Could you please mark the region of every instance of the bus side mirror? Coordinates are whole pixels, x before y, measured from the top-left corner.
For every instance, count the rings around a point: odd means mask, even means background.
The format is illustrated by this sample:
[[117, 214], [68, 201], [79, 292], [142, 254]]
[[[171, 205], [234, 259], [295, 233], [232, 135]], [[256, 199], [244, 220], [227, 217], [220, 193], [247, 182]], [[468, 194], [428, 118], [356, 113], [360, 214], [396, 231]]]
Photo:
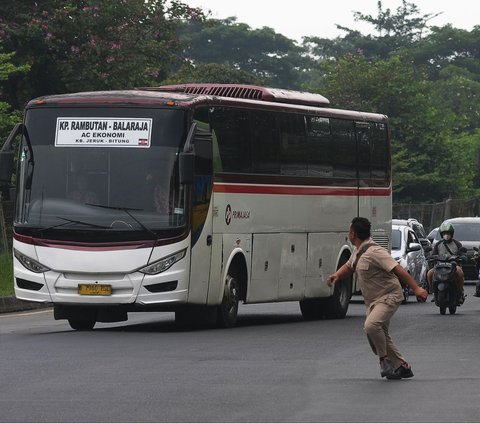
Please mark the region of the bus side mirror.
[[14, 151], [4, 151], [0, 153], [0, 183], [7, 184], [9, 185], [11, 182], [13, 169], [14, 155]]
[[[15, 151], [14, 146], [14, 140], [16, 136], [22, 133], [23, 129], [23, 124], [17, 123], [12, 130], [3, 145], [0, 152], [0, 183], [10, 184], [12, 176]], [[30, 151], [32, 147], [29, 145]]]
[[179, 164], [180, 184], [185, 185], [189, 185], [193, 184], [194, 180], [195, 168], [195, 154], [192, 152], [181, 152], [179, 158]]

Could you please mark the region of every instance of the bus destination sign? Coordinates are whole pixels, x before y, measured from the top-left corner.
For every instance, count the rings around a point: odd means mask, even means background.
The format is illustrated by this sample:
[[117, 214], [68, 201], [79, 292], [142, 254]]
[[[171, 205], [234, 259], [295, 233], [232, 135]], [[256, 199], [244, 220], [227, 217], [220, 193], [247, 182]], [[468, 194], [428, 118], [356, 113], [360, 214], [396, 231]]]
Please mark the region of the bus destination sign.
[[124, 147], [149, 148], [151, 140], [152, 119], [144, 118], [84, 118], [58, 117], [56, 127], [55, 146], [62, 147]]

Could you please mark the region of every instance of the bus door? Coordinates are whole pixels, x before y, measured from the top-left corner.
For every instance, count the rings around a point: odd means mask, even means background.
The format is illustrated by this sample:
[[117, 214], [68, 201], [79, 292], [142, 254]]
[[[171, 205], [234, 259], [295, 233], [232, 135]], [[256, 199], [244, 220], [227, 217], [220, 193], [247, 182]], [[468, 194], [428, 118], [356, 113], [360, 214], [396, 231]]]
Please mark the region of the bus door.
[[196, 304], [206, 304], [208, 292], [208, 283], [210, 276], [210, 265], [211, 261], [213, 228], [212, 207], [213, 172], [212, 167], [212, 136], [210, 132], [198, 126], [194, 140], [195, 164], [195, 175], [192, 190], [191, 245], [191, 261], [190, 278], [188, 302]]

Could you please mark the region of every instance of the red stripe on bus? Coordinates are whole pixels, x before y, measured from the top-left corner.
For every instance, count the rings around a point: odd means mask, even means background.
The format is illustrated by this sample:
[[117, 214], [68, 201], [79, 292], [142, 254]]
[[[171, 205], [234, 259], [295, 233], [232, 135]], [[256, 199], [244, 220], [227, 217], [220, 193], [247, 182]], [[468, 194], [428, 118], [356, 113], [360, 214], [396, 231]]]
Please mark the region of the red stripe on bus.
[[146, 248], [152, 248], [156, 244], [154, 240], [126, 242], [96, 243], [89, 243], [70, 241], [63, 241], [43, 239], [14, 233], [13, 237], [16, 241], [27, 244], [44, 247], [57, 248], [75, 250], [85, 250], [89, 251], [93, 249], [97, 251], [128, 250]]
[[22, 235], [15, 233], [13, 236], [16, 241], [23, 243], [42, 247], [55, 248], [80, 251], [109, 251], [130, 250], [156, 247], [154, 246], [166, 245], [181, 241], [187, 237], [187, 231], [182, 235], [177, 237], [153, 240], [122, 242], [87, 243], [85, 242], [67, 241], [63, 241], [43, 239]]
[[391, 187], [384, 187], [378, 188], [370, 187], [364, 188], [328, 187], [291, 186], [259, 185], [248, 185], [226, 184], [214, 183], [214, 191], [220, 193], [245, 194], [268, 194], [273, 195], [277, 194], [292, 195], [311, 195], [334, 196], [391, 196]]

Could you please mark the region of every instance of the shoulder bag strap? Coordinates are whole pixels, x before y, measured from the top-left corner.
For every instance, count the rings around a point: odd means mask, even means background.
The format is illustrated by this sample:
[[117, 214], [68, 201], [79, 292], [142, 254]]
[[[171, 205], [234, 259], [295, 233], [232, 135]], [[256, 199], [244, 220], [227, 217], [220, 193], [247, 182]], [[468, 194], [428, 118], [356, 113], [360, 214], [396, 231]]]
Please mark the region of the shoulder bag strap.
[[443, 243], [443, 244], [446, 249], [447, 250], [449, 254], [453, 256], [454, 255], [448, 246], [446, 242]]
[[370, 247], [375, 245], [375, 243], [369, 243], [362, 246], [357, 253], [356, 258], [352, 266], [354, 271], [356, 270], [356, 267], [358, 262], [360, 258]]

